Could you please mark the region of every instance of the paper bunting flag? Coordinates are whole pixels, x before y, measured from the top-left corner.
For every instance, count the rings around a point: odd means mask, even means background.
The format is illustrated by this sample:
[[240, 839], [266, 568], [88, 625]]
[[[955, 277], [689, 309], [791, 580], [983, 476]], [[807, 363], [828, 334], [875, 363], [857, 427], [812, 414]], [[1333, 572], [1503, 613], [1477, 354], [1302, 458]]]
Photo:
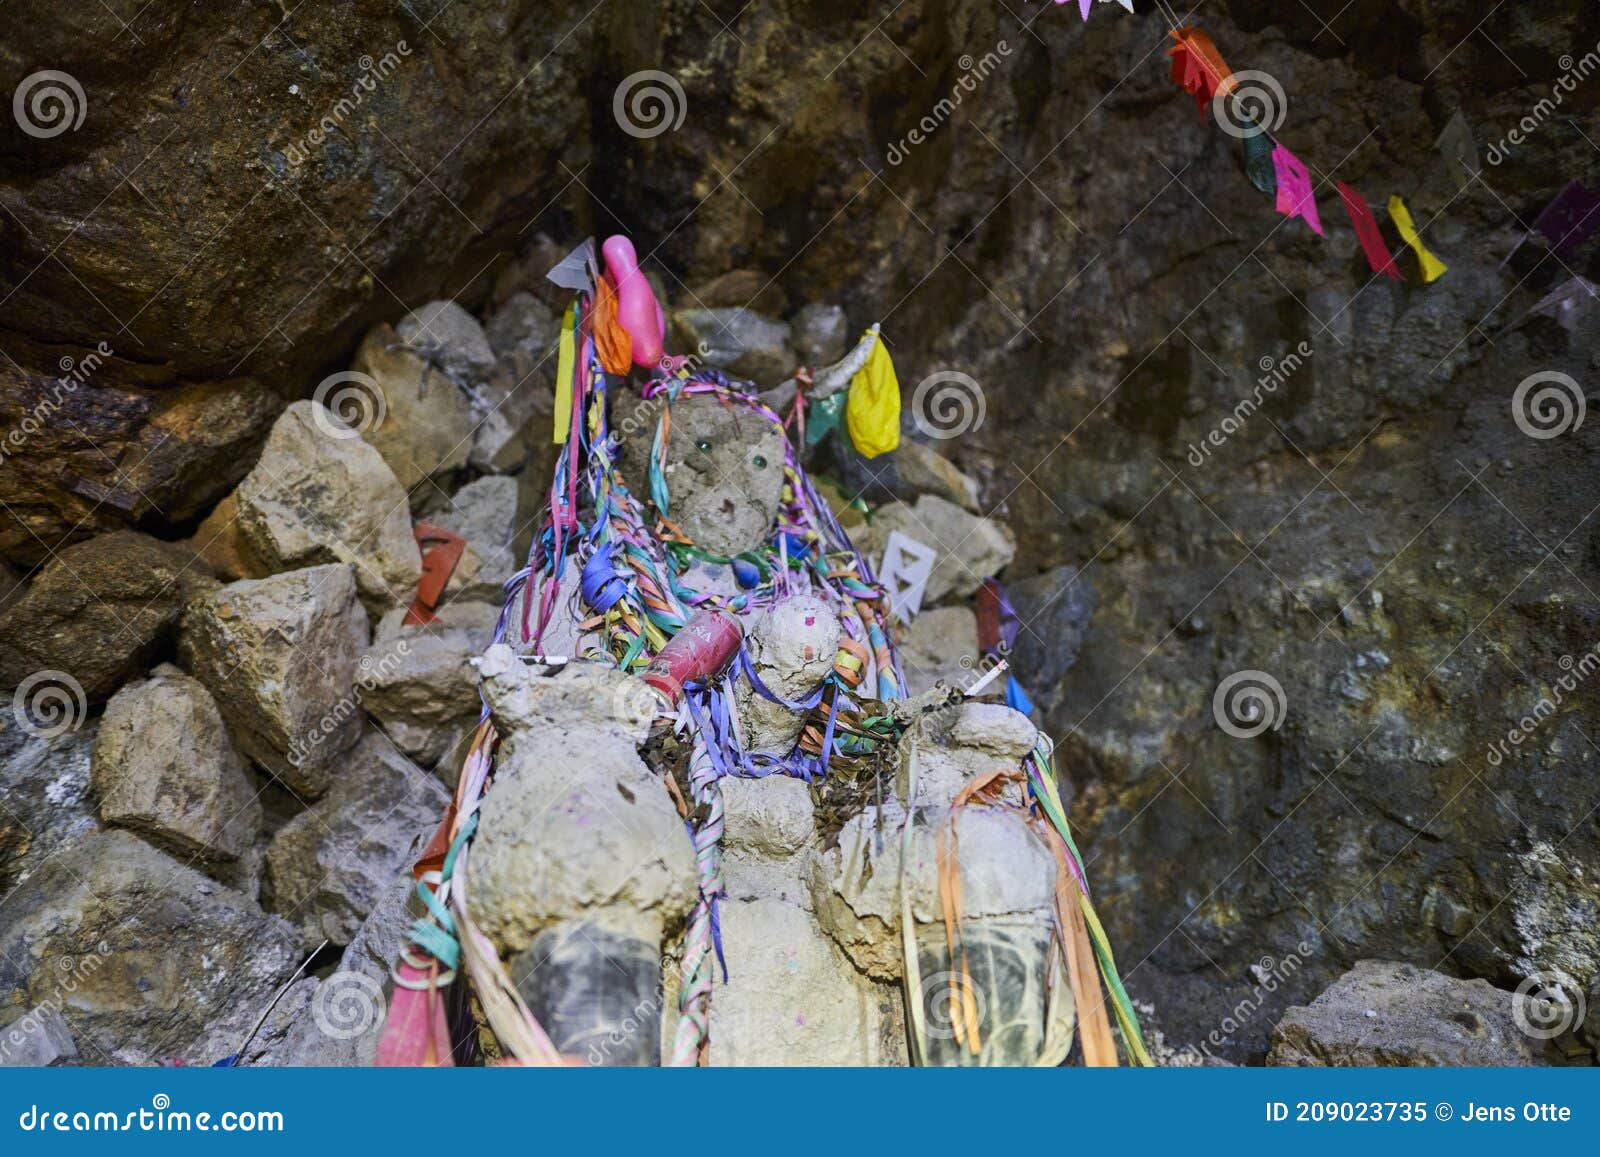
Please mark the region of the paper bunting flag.
[[937, 556], [933, 549], [897, 531], [890, 531], [878, 577], [886, 589], [893, 617], [906, 623], [918, 613]]
[[1278, 185], [1273, 155], [1276, 145], [1270, 135], [1265, 132], [1260, 132], [1243, 140], [1246, 173], [1252, 184], [1261, 192], [1270, 195], [1276, 194]]
[[1448, 267], [1426, 248], [1400, 195], [1391, 195], [1388, 204], [1388, 212], [1403, 240], [1414, 250], [1422, 268], [1424, 282], [1430, 284], [1444, 274]]
[[[1094, 0], [1079, 0], [1081, 17], [1086, 22]], [[1118, 2], [1130, 13], [1134, 12], [1132, 0], [1099, 0], [1099, 3]], [[1057, 4], [1065, 3], [1069, 0], [1055, 0]]]
[[1359, 193], [1346, 183], [1339, 181], [1336, 185], [1364, 253], [1372, 270], [1401, 282], [1403, 278], [1383, 238], [1381, 229], [1369, 205]]
[[1580, 276], [1575, 275], [1542, 299], [1527, 312], [1518, 324], [1534, 316], [1542, 316], [1552, 319], [1569, 332], [1575, 332], [1581, 315], [1585, 310], [1600, 305], [1600, 287]]
[[599, 275], [594, 239], [590, 236], [547, 272], [547, 279], [558, 286], [575, 292], [593, 294]]
[[1272, 152], [1277, 184], [1277, 212], [1289, 217], [1302, 217], [1319, 236], [1324, 233], [1317, 207], [1309, 171], [1301, 161], [1280, 144]]
[[1600, 225], [1600, 195], [1584, 186], [1580, 180], [1573, 180], [1541, 213], [1534, 223], [1534, 229], [1545, 237], [1553, 250], [1559, 253], [1567, 253], [1581, 246]]
[[1199, 110], [1203, 115], [1219, 91], [1225, 94], [1233, 87], [1233, 73], [1208, 35], [1193, 25], [1169, 33], [1176, 43], [1168, 49], [1167, 54], [1172, 60], [1171, 80], [1194, 96]]
[[1443, 155], [1447, 169], [1458, 187], [1464, 188], [1470, 183], [1479, 166], [1479, 162], [1476, 143], [1470, 126], [1462, 112], [1458, 110], [1450, 120], [1436, 142], [1436, 146]]

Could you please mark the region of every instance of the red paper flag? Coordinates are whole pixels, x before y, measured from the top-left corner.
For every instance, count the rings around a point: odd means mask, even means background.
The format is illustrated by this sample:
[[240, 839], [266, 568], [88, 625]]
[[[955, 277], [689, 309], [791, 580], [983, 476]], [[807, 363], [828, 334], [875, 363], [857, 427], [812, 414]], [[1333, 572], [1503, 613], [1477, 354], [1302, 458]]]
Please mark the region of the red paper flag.
[[1382, 236], [1381, 230], [1369, 205], [1359, 193], [1341, 180], [1336, 185], [1365, 255], [1373, 271], [1381, 273], [1397, 281], [1404, 280]]
[[1203, 114], [1218, 92], [1226, 93], [1234, 86], [1233, 74], [1213, 42], [1205, 32], [1191, 25], [1169, 33], [1176, 42], [1167, 52], [1172, 61], [1171, 79], [1194, 96], [1199, 110]]

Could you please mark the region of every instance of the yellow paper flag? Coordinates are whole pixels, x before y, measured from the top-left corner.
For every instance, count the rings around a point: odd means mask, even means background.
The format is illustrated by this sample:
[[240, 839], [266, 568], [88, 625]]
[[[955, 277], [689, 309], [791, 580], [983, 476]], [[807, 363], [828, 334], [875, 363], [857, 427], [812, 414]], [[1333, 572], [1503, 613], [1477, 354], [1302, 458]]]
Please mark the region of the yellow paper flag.
[[847, 429], [854, 447], [865, 457], [872, 458], [895, 449], [899, 444], [901, 399], [897, 375], [883, 339], [880, 335], [872, 346], [865, 364], [851, 379], [845, 413]]
[[559, 338], [553, 428], [553, 442], [561, 445], [568, 441], [570, 430], [573, 399], [573, 382], [576, 360], [575, 336], [576, 320], [576, 301], [569, 304], [563, 319]]
[[1402, 238], [1415, 252], [1420, 262], [1425, 283], [1432, 283], [1445, 273], [1448, 267], [1426, 248], [1401, 197], [1393, 194], [1388, 203], [1389, 214]]

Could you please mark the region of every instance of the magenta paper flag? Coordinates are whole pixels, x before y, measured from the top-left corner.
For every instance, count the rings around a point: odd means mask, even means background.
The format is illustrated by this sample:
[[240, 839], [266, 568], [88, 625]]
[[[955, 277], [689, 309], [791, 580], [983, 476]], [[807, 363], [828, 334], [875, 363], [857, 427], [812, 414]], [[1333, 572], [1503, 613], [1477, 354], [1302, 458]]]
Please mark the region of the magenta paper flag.
[[1317, 208], [1309, 171], [1303, 163], [1279, 143], [1272, 154], [1278, 184], [1276, 207], [1278, 212], [1290, 217], [1301, 216], [1320, 237], [1324, 233]]
[[1381, 230], [1368, 204], [1360, 194], [1350, 186], [1340, 180], [1336, 185], [1351, 221], [1363, 251], [1373, 271], [1381, 273], [1395, 280], [1404, 280], [1383, 238]]

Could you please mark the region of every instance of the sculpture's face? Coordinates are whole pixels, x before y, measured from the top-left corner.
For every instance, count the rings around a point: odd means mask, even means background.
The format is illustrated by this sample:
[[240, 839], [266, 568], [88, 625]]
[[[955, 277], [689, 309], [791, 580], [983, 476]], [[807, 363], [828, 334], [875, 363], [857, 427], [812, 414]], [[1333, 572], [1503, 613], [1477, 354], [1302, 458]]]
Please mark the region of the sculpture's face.
[[[670, 519], [703, 550], [729, 556], [758, 547], [768, 536], [778, 514], [783, 486], [784, 440], [781, 431], [770, 422], [738, 406], [726, 406], [713, 396], [693, 395], [672, 404], [664, 473], [669, 493]], [[649, 494], [648, 460], [660, 404], [623, 447], [623, 468], [629, 488], [641, 497]]]

